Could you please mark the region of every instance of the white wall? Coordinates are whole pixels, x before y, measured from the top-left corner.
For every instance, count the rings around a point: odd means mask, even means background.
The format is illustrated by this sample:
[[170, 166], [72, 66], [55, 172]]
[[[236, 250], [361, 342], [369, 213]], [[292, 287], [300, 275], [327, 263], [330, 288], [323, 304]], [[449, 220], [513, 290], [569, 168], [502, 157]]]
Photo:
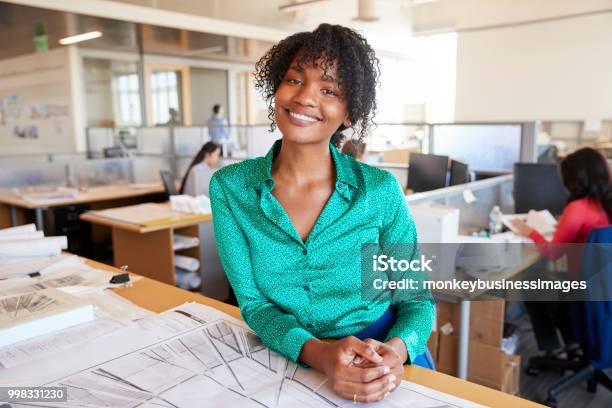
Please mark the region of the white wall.
[[212, 114], [212, 109], [215, 104], [220, 104], [224, 106], [225, 112], [224, 116], [228, 118], [228, 82], [226, 70], [220, 70], [201, 68], [191, 68], [190, 77], [191, 77], [192, 117], [192, 125], [205, 125]]
[[459, 121], [484, 120], [562, 120], [607, 119], [612, 117], [612, 13], [597, 15], [508, 28], [459, 33], [458, 37], [457, 64], [457, 89], [455, 119]]
[[[0, 154], [77, 151], [77, 147], [73, 103], [73, 85], [71, 81], [71, 66], [75, 55], [68, 46], [41, 53], [37, 53], [0, 61]], [[22, 138], [14, 135], [15, 127], [21, 128], [35, 126], [38, 134], [37, 138]]]
[[87, 117], [87, 125], [93, 126], [97, 125], [101, 121], [109, 122], [114, 120], [112, 86], [112, 73], [110, 60], [94, 59], [84, 59], [85, 89]]

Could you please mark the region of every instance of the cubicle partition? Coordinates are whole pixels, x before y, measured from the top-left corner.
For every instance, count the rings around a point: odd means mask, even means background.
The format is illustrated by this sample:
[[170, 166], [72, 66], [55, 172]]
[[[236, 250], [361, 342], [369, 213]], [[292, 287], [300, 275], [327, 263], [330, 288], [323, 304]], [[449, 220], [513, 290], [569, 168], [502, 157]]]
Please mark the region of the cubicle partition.
[[[378, 156], [380, 162], [374, 164], [385, 168], [392, 164], [400, 164], [401, 168], [393, 167], [389, 169], [401, 179], [407, 177], [408, 151], [441, 154], [466, 162], [471, 170], [490, 172], [510, 172], [515, 161], [531, 162], [535, 160], [536, 147], [535, 142], [536, 122], [512, 123], [416, 123], [378, 124], [370, 130], [367, 138], [368, 150]], [[210, 140], [207, 126], [157, 126], [153, 127], [111, 128], [93, 127], [87, 128], [88, 157], [93, 158], [107, 157], [111, 154], [120, 154], [131, 157], [154, 158], [156, 163], [160, 163], [178, 178], [182, 176], [193, 157], [204, 143]], [[281, 135], [277, 129], [271, 133], [269, 125], [232, 125], [227, 127], [232, 152], [231, 159], [237, 160], [264, 155]], [[394, 151], [401, 151], [405, 158], [397, 162], [389, 159]], [[473, 146], [486, 146], [486, 154]], [[348, 129], [345, 136], [354, 137]]]
[[0, 189], [12, 189], [17, 188], [39, 190], [48, 188], [65, 187], [93, 187], [117, 184], [139, 183], [159, 180], [159, 169], [169, 169], [168, 159], [153, 157], [142, 157], [102, 159], [85, 159], [80, 157], [60, 162], [31, 162], [15, 164], [3, 164], [0, 174]]
[[504, 213], [514, 213], [513, 186], [513, 175], [505, 175], [487, 179], [425, 192], [408, 195], [406, 199], [409, 206], [441, 206], [460, 209], [459, 227], [462, 231], [486, 228], [488, 224], [488, 216], [493, 206], [498, 205]]

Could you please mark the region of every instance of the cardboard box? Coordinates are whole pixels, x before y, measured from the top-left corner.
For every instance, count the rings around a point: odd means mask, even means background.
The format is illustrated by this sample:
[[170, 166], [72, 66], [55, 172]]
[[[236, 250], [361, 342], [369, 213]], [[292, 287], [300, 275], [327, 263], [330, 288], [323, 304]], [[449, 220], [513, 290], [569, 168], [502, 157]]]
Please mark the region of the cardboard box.
[[440, 333], [438, 337], [438, 347], [436, 365], [437, 370], [446, 374], [457, 376], [458, 337], [454, 335], [445, 335]]
[[[513, 394], [518, 393], [520, 373], [520, 356], [508, 355], [500, 348], [475, 341], [470, 341], [469, 345], [468, 368], [468, 380], [494, 389]], [[438, 357], [436, 361], [438, 371], [455, 376], [457, 375], [458, 337], [454, 335], [447, 335], [439, 334], [438, 339]]]
[[516, 394], [518, 390], [520, 371], [520, 356], [509, 355], [499, 348], [477, 342], [470, 342], [470, 352], [468, 374], [468, 378], [470, 381], [512, 394]]
[[[503, 327], [505, 307], [504, 300], [481, 301], [472, 301], [470, 307], [470, 339], [496, 347], [500, 347], [503, 335]], [[438, 301], [437, 304], [437, 311], [436, 328], [439, 333], [442, 327], [449, 323], [452, 328], [451, 334], [458, 335], [460, 324], [460, 304]]]

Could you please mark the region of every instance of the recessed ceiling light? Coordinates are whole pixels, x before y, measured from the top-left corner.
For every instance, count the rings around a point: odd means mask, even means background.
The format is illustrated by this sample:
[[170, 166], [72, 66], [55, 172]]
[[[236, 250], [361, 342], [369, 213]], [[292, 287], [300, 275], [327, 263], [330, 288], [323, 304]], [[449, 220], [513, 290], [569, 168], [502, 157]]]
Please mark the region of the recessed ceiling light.
[[101, 37], [103, 35], [102, 32], [98, 31], [91, 31], [93, 32], [89, 32], [72, 36], [66, 37], [59, 40], [59, 43], [63, 45], [67, 45], [76, 43], [93, 39]]
[[296, 2], [289, 4], [283, 5], [278, 7], [278, 10], [281, 11], [285, 12], [296, 11], [300, 9], [304, 6], [312, 5], [316, 3], [319, 3], [325, 1], [329, 1], [327, 0], [305, 0], [303, 1]]

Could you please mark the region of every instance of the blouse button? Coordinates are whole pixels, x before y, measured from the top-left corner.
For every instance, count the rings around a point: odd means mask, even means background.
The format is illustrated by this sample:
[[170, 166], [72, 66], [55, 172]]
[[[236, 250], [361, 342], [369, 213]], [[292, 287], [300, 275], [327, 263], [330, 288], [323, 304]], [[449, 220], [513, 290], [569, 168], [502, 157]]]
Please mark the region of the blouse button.
[[308, 250], [304, 248], [302, 252], [304, 254], [302, 255], [307, 255], [308, 254]]

